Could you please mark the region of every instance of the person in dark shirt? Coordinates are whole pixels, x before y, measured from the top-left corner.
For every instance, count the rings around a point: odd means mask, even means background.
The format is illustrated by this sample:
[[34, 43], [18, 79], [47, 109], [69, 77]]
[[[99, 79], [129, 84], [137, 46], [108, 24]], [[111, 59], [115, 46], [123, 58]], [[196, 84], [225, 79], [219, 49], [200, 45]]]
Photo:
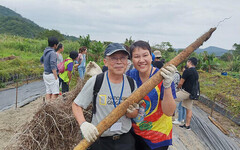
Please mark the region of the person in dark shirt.
[[182, 106], [186, 108], [186, 121], [184, 125], [180, 125], [180, 127], [185, 128], [189, 130], [190, 130], [190, 123], [192, 115], [192, 110], [193, 100], [189, 98], [191, 91], [192, 93], [193, 83], [195, 83], [199, 78], [199, 76], [197, 71], [195, 68], [195, 67], [197, 64], [197, 59], [194, 57], [192, 57], [188, 59], [187, 64], [188, 69], [187, 69], [184, 71], [177, 88], [182, 88], [176, 93], [177, 97], [176, 101], [182, 101]]
[[158, 50], [156, 50], [152, 53], [155, 55], [155, 59], [152, 64], [153, 66], [158, 68], [159, 69], [163, 66], [163, 62], [159, 60], [161, 59], [159, 58], [163, 57], [161, 56], [161, 52]]
[[74, 63], [74, 62], [77, 58], [78, 56], [78, 52], [76, 51], [71, 51], [68, 58], [66, 59], [64, 63], [64, 68], [65, 66], [64, 72], [63, 72], [59, 74], [59, 82], [60, 84], [58, 85], [62, 85], [62, 93], [68, 92], [69, 90], [69, 86], [72, 76], [73, 69]]

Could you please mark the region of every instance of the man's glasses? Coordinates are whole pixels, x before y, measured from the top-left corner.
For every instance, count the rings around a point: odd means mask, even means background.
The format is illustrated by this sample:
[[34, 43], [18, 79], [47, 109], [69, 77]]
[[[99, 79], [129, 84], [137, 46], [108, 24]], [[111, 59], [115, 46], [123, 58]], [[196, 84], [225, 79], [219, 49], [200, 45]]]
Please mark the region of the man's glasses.
[[118, 57], [120, 58], [116, 57], [109, 57], [109, 60], [114, 63], [117, 63], [119, 59], [121, 62], [123, 62], [127, 61], [128, 57]]

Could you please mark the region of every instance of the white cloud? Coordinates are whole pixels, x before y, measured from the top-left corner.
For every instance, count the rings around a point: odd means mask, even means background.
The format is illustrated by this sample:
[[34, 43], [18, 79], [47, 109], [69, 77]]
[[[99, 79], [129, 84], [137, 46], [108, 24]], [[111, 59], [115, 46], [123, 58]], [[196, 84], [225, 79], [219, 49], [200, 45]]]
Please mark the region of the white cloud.
[[91, 38], [102, 41], [124, 42], [125, 39], [131, 37], [135, 40], [147, 40], [152, 44], [156, 44], [165, 41], [169, 41], [175, 48], [182, 48], [186, 47], [200, 36], [211, 28], [216, 26], [222, 19], [233, 16], [232, 18], [221, 23], [212, 36], [202, 47], [213, 46], [230, 49], [234, 43], [239, 43], [240, 29], [240, 15], [239, 10], [240, 2], [233, 0], [224, 1], [226, 0], [184, 0], [186, 1], [178, 0], [134, 0], [117, 0], [113, 1], [109, 0], [40, 0], [1, 0], [0, 4], [18, 12], [18, 13], [45, 28], [58, 30], [62, 33], [77, 36], [90, 34]]

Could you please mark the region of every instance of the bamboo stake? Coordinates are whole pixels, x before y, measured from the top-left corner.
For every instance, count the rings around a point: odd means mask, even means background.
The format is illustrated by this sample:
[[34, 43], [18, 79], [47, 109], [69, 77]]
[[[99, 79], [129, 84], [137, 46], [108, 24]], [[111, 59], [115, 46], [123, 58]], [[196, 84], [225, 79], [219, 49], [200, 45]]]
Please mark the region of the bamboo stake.
[[216, 127], [220, 129], [220, 131], [221, 131], [226, 135], [230, 134], [228, 132], [228, 131], [223, 128], [218, 122], [214, 121], [212, 117], [210, 116], [208, 116], [209, 119]]
[[[99, 136], [105, 131], [109, 128], [126, 113], [126, 111], [130, 104], [137, 103], [154, 88], [161, 82], [163, 78], [160, 73], [161, 69], [158, 72], [149, 79], [133, 93], [122, 103], [115, 108], [111, 113], [96, 126], [99, 132]], [[216, 26], [215, 28], [212, 28], [207, 32], [200, 37], [194, 42], [185, 49], [174, 58], [166, 64], [163, 66], [165, 67], [171, 64], [175, 66], [177, 66], [183, 61], [196, 49], [202, 45], [204, 41], [206, 41], [210, 38], [212, 33], [216, 30]], [[88, 148], [93, 142], [88, 142], [84, 139], [80, 141], [80, 143], [73, 149], [76, 150], [84, 150]]]
[[18, 97], [18, 81], [16, 81], [16, 95], [15, 106], [15, 110], [17, 107], [17, 103], [18, 99], [17, 101]]
[[211, 107], [211, 111], [210, 116], [212, 117], [213, 112], [216, 104], [216, 97], [215, 95], [214, 101]]

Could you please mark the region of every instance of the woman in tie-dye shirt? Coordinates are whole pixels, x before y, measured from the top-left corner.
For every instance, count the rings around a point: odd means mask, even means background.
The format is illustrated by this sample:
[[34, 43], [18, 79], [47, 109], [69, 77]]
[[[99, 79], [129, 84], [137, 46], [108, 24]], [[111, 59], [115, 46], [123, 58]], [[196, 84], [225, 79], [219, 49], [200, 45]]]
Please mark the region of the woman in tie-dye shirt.
[[[176, 98], [174, 84], [171, 79], [169, 83], [163, 83], [163, 81], [156, 86], [153, 90], [146, 95], [140, 103], [139, 112], [137, 117], [132, 120], [133, 133], [135, 137], [136, 143], [136, 150], [164, 150], [168, 149], [168, 145], [172, 145], [172, 116], [176, 106], [174, 99]], [[136, 82], [138, 87], [139, 87], [156, 73], [159, 69], [152, 66], [151, 63], [152, 62], [151, 49], [150, 45], [144, 41], [137, 41], [131, 45], [130, 50], [131, 58], [134, 65], [135, 69], [128, 71], [127, 75], [131, 76]], [[169, 77], [172, 77], [175, 72], [173, 73], [172, 67], [169, 72]], [[168, 87], [164, 87], [164, 85], [168, 85]]]

